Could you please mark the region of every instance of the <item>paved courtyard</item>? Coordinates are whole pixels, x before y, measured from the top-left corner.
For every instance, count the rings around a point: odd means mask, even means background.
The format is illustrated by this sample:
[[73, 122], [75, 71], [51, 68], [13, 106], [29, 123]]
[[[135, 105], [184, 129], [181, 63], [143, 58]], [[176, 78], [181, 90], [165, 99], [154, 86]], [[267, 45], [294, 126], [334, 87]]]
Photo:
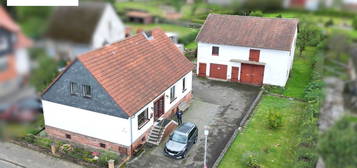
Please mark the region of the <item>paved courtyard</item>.
[[131, 168], [144, 167], [160, 168], [167, 167], [173, 168], [180, 167], [187, 167], [192, 168], [203, 167], [204, 145], [204, 137], [203, 132], [205, 124], [209, 126], [210, 132], [208, 139], [208, 167], [212, 167], [212, 166], [229, 140], [234, 131], [238, 126], [240, 121], [243, 116], [242, 114], [247, 110], [259, 91], [258, 87], [243, 85], [237, 83], [233, 83], [217, 81], [213, 81], [205, 79], [201, 79], [194, 77], [193, 82], [193, 98], [191, 106], [188, 111], [183, 114], [183, 122], [193, 122], [199, 127], [199, 140], [190, 150], [186, 158], [182, 160], [175, 160], [164, 156], [163, 153], [164, 146], [167, 139], [162, 142], [160, 146], [152, 148], [145, 148], [145, 152], [140, 156], [128, 162], [127, 167]]

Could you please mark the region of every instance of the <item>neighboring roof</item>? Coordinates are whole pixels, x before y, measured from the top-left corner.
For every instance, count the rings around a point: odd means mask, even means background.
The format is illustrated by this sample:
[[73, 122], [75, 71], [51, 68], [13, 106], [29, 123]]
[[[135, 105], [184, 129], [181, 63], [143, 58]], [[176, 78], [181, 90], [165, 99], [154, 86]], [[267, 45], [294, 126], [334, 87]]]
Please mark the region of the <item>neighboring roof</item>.
[[198, 35], [196, 41], [207, 43], [216, 44], [239, 46], [258, 48], [274, 49], [279, 50], [290, 51], [292, 47], [293, 42], [297, 28], [298, 20], [296, 19], [267, 18], [247, 16], [228, 15], [224, 15], [210, 14], [207, 18]]
[[16, 32], [20, 31], [20, 28], [12, 19], [7, 13], [5, 9], [1, 6], [0, 7], [0, 27], [3, 27], [8, 30], [12, 32]]
[[89, 52], [78, 57], [79, 60], [113, 99], [124, 112], [131, 116], [133, 115], [146, 105], [152, 101], [194, 68], [193, 65], [178, 49], [165, 34], [161, 29], [154, 29], [152, 32], [153, 39], [149, 40], [141, 33], [100, 49]]
[[126, 15], [130, 17], [137, 17], [141, 18], [152, 17], [152, 15], [150, 13], [138, 11], [128, 11]]
[[32, 41], [24, 35], [20, 28], [7, 13], [5, 9], [1, 6], [0, 7], [0, 27], [2, 27], [11, 32], [15, 33], [17, 38], [16, 45], [15, 43], [15, 48], [27, 48], [31, 46], [32, 45]]
[[91, 42], [93, 34], [95, 31], [98, 23], [104, 11], [106, 6], [109, 3], [93, 2], [80, 2], [80, 5], [77, 7], [56, 7], [50, 20], [49, 25], [45, 34], [46, 37], [55, 40], [60, 40], [83, 44], [88, 44]]

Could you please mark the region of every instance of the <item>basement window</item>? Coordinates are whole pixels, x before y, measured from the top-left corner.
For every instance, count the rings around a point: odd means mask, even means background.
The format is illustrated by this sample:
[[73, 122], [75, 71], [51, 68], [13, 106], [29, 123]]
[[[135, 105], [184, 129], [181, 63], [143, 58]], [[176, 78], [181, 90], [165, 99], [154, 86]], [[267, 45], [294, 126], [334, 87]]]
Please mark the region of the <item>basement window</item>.
[[215, 46], [213, 46], [212, 49], [212, 55], [214, 56], [218, 56], [219, 54], [219, 47]]
[[92, 91], [91, 86], [87, 85], [83, 85], [83, 96], [87, 98], [91, 98], [92, 96]]
[[148, 108], [146, 108], [142, 113], [138, 115], [138, 128], [139, 130], [146, 125], [146, 124], [149, 120], [148, 115]]
[[65, 136], [67, 139], [71, 139], [71, 135], [69, 134], [65, 134]]
[[101, 148], [106, 148], [106, 144], [102, 143], [99, 144]]

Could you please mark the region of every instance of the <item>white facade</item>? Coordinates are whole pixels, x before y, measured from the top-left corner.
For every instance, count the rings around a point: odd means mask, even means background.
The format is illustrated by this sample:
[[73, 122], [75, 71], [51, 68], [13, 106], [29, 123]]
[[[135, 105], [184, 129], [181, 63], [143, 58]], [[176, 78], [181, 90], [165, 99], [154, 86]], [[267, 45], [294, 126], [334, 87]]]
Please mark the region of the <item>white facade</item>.
[[[108, 141], [126, 146], [133, 144], [136, 140], [153, 126], [154, 122], [153, 112], [154, 106], [154, 102], [163, 95], [165, 94], [165, 113], [189, 93], [192, 91], [192, 71], [180, 79], [174, 84], [176, 88], [176, 100], [170, 103], [169, 97], [170, 93], [170, 86], [166, 91], [149, 103], [135, 114], [127, 119], [116, 117], [95, 112], [72, 107], [43, 100], [42, 99], [43, 106], [45, 125], [73, 132], [91, 137]], [[148, 117], [152, 116], [146, 124], [142, 128], [138, 129], [138, 116], [146, 109], [148, 109]], [[183, 87], [183, 78], [185, 78], [186, 84], [186, 89], [183, 93], [182, 85]]]
[[25, 75], [29, 74], [30, 70], [30, 60], [29, 55], [27, 49], [23, 48], [19, 49], [18, 48], [15, 52], [16, 65], [17, 73], [20, 75]]
[[109, 4], [107, 4], [103, 13], [97, 24], [94, 32], [91, 37], [91, 42], [88, 44], [84, 44], [74, 43], [67, 41], [57, 41], [50, 39], [46, 41], [46, 45], [47, 51], [50, 56], [57, 57], [61, 57], [61, 55], [68, 59], [73, 60], [79, 55], [87, 52], [91, 50], [97, 49], [109, 44], [125, 39], [125, 27], [123, 23], [116, 13], [113, 7]]
[[[234, 59], [249, 61], [249, 55], [250, 49], [260, 50], [260, 56], [259, 63], [265, 63], [264, 75], [263, 80], [263, 84], [275, 85], [284, 87], [288, 79], [290, 70], [292, 69], [292, 65], [294, 57], [295, 46], [297, 34], [297, 30], [294, 39], [293, 44], [290, 51], [275, 50], [271, 49], [256, 48], [237, 46], [224, 45], [220, 45], [205, 43], [198, 42], [197, 61], [197, 72], [199, 72], [199, 63], [206, 63], [206, 75], [210, 76], [210, 63], [218, 64], [227, 65], [227, 80], [231, 79], [232, 70], [232, 66], [239, 68], [238, 76], [238, 80], [240, 80], [241, 67], [241, 63], [232, 61]], [[212, 47], [214, 46], [219, 47], [219, 56], [212, 56]]]

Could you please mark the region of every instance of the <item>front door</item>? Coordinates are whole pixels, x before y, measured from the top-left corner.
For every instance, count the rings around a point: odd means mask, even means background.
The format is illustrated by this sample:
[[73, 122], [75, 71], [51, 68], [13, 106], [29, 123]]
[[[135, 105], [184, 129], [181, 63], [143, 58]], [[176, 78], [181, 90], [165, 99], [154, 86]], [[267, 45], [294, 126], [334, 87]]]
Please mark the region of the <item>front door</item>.
[[232, 67], [231, 80], [233, 82], [238, 82], [238, 76], [239, 68], [237, 67]]
[[154, 119], [156, 120], [161, 117], [164, 113], [164, 101], [165, 95], [164, 95], [157, 100], [156, 101], [155, 103], [154, 101]]

